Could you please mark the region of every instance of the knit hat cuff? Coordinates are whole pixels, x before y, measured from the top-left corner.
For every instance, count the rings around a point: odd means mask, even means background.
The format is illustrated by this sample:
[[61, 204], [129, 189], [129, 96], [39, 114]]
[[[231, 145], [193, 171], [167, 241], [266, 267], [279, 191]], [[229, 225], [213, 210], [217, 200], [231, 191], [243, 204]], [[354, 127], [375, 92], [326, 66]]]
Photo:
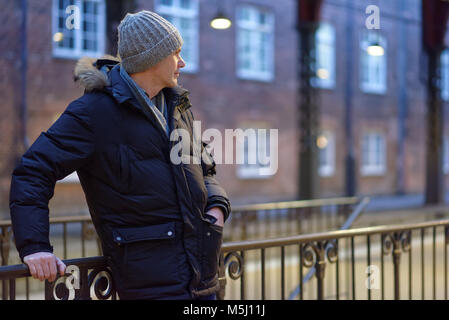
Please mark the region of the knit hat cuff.
[[[134, 74], [132, 73], [142, 72], [155, 65], [162, 60], [181, 47], [183, 43], [183, 39], [176, 29], [170, 33], [155, 45], [149, 49], [142, 52], [138, 54], [122, 59], [121, 63], [124, 68], [128, 74]], [[159, 53], [156, 55], [153, 53], [155, 52]]]

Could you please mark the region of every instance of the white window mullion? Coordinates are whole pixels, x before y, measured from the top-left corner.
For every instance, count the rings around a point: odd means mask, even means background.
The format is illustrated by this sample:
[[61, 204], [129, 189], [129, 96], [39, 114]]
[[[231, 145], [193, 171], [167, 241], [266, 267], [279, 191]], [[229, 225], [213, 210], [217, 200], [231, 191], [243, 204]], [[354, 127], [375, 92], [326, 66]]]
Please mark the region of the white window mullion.
[[[199, 68], [199, 26], [198, 22], [199, 8], [199, 0], [191, 0], [190, 8], [182, 8], [180, 0], [172, 0], [171, 5], [167, 5], [158, 0], [155, 5], [155, 11], [169, 20], [180, 32], [182, 36], [189, 41], [184, 41], [181, 57], [185, 53], [184, 60], [185, 58], [186, 66], [182, 70], [182, 72], [197, 72]], [[186, 19], [189, 21], [187, 29], [181, 25], [181, 19]]]

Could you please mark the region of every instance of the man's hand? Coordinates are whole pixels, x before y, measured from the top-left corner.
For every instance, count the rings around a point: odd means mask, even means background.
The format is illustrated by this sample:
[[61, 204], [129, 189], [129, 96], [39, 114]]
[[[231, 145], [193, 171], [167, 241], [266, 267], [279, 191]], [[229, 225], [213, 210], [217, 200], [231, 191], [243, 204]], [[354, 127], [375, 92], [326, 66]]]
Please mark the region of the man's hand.
[[29, 267], [30, 272], [33, 278], [43, 281], [47, 279], [51, 282], [55, 281], [58, 271], [62, 277], [65, 272], [66, 266], [60, 259], [53, 254], [48, 252], [38, 252], [36, 253], [25, 256], [23, 260], [25, 264]]
[[222, 227], [224, 226], [224, 215], [222, 209], [221, 209], [218, 207], [214, 207], [205, 213], [214, 216], [217, 220], [215, 223], [215, 225]]

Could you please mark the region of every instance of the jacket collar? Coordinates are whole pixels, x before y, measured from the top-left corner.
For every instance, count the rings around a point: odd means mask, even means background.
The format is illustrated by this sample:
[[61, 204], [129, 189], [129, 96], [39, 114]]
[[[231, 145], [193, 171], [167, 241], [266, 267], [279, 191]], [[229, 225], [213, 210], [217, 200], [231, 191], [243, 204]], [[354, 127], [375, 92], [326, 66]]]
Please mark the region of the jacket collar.
[[[111, 92], [113, 96], [119, 104], [123, 104], [127, 102], [133, 106], [141, 110], [142, 108], [133, 94], [131, 90], [127, 84], [122, 78], [120, 74], [120, 65], [118, 64], [113, 67], [108, 76], [109, 78], [109, 86], [105, 88], [107, 90]], [[164, 88], [163, 91], [166, 98], [167, 104], [173, 105], [173, 106], [178, 108], [180, 112], [184, 112], [186, 110], [191, 107], [188, 97], [189, 91], [183, 88], [177, 86], [172, 88]]]

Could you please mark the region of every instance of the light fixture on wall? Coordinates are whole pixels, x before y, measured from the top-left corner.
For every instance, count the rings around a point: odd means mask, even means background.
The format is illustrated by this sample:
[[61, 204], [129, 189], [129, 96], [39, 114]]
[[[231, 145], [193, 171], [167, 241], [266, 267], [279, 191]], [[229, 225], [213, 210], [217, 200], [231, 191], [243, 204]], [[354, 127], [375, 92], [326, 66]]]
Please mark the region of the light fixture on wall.
[[377, 42], [375, 42], [371, 44], [367, 47], [367, 53], [372, 56], [383, 56], [384, 54], [384, 48]]
[[225, 15], [225, 11], [223, 7], [224, 5], [223, 0], [216, 0], [217, 9], [217, 13], [210, 22], [210, 26], [215, 29], [222, 30], [224, 30], [230, 28], [232, 24], [231, 20], [229, 19], [227, 15]]
[[230, 27], [232, 24], [231, 20], [227, 17], [221, 12], [220, 12], [211, 20], [210, 25], [212, 28], [222, 30], [230, 28]]

